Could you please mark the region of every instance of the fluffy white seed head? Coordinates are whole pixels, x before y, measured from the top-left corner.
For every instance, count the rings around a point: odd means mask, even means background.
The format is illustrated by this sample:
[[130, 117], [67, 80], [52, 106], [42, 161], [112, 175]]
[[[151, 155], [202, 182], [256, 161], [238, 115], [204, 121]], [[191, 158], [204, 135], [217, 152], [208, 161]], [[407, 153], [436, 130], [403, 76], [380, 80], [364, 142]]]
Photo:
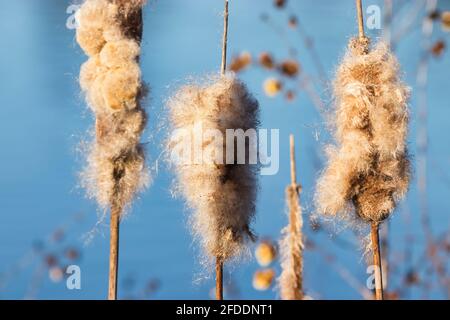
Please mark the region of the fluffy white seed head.
[[357, 39], [352, 39], [346, 54], [337, 72], [334, 89], [336, 108], [334, 121], [336, 146], [329, 148], [327, 165], [318, 182], [316, 196], [317, 211], [328, 215], [347, 214], [353, 209], [358, 216], [364, 220], [378, 222], [388, 217], [394, 210], [397, 202], [405, 195], [409, 184], [410, 168], [406, 142], [408, 126], [408, 105], [409, 89], [401, 82], [398, 62], [385, 43], [380, 42], [372, 50], [368, 50], [368, 43], [362, 43]]
[[[192, 161], [187, 163], [173, 162], [177, 177], [177, 187], [183, 195], [188, 206], [192, 211], [192, 229], [207, 255], [225, 260], [239, 255], [245, 247], [247, 240], [253, 237], [250, 227], [255, 211], [255, 204], [257, 189], [257, 165], [247, 164], [226, 164], [222, 162], [196, 163]], [[213, 129], [225, 135], [226, 129], [258, 129], [258, 103], [249, 93], [244, 85], [233, 75], [208, 78], [205, 84], [193, 84], [182, 87], [168, 102], [173, 139], [176, 131], [183, 130], [187, 135], [194, 134], [200, 124], [203, 130]], [[206, 139], [201, 145], [201, 153], [206, 152], [208, 145], [214, 141]], [[225, 137], [221, 143], [216, 144], [216, 148], [227, 149]], [[172, 152], [175, 146], [169, 142], [168, 153]]]
[[77, 13], [78, 24], [77, 37], [78, 42], [89, 58], [82, 66], [80, 72], [80, 85], [96, 118], [95, 139], [89, 148], [86, 167], [82, 174], [82, 184], [87, 190], [89, 196], [95, 199], [103, 209], [114, 207], [122, 212], [131, 202], [136, 193], [147, 185], [149, 179], [145, 164], [144, 153], [140, 140], [146, 121], [146, 114], [140, 104], [143, 88], [138, 60], [140, 52], [140, 33], [142, 21], [138, 19], [143, 1], [127, 1], [86, 0]]
[[293, 186], [291, 185], [286, 188], [286, 203], [288, 210], [289, 220], [289, 224], [282, 232], [283, 236], [280, 242], [281, 256], [281, 263], [282, 271], [278, 280], [281, 299], [286, 300], [301, 300], [303, 297], [303, 290], [302, 286], [303, 282], [303, 259], [302, 255], [303, 247], [302, 226], [303, 224], [301, 208], [299, 202], [299, 186]]

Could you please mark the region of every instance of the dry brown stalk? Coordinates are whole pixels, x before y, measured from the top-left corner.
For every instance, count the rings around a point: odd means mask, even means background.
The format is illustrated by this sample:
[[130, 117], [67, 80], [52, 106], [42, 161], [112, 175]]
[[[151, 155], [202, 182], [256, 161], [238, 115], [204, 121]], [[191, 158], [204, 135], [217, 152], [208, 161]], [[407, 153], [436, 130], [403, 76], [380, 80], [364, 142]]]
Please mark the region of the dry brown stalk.
[[119, 246], [119, 237], [120, 215], [120, 210], [115, 209], [111, 209], [110, 226], [110, 245], [109, 268], [109, 273], [108, 296], [108, 300], [117, 300], [117, 288], [118, 268]]
[[375, 300], [383, 300], [383, 290], [382, 271], [382, 267], [380, 250], [379, 233], [379, 222], [371, 222], [371, 241], [373, 257], [373, 264], [375, 267], [374, 271], [375, 273]]
[[216, 258], [216, 292], [216, 300], [223, 300], [223, 263], [220, 258]]

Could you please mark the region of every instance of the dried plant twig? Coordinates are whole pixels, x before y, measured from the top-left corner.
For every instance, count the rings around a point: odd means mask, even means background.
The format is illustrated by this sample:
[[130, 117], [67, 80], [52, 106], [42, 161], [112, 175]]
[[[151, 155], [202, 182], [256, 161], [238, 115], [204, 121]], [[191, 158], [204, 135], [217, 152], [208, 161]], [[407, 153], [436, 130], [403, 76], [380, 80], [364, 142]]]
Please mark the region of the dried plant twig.
[[380, 250], [379, 233], [379, 223], [375, 222], [372, 222], [371, 227], [371, 239], [373, 258], [373, 264], [375, 267], [375, 296], [376, 300], [383, 300], [383, 290], [382, 271], [382, 267]]

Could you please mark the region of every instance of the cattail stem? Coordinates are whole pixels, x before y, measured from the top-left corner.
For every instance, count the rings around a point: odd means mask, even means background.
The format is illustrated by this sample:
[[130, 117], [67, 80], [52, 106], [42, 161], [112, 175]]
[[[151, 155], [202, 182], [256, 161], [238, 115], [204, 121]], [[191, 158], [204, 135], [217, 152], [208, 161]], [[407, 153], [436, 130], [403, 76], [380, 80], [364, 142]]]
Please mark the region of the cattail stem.
[[[229, 8], [229, 4], [228, 0], [225, 0], [224, 19], [223, 39], [222, 48], [221, 75], [225, 75], [226, 70], [227, 50], [228, 26]], [[216, 257], [216, 300], [223, 300], [223, 264], [222, 260], [218, 257]]]
[[364, 27], [364, 23], [362, 5], [362, 0], [356, 0], [357, 14], [358, 23], [359, 37], [361, 40], [365, 38]]
[[375, 300], [383, 300], [383, 290], [382, 271], [382, 267], [380, 250], [379, 237], [379, 222], [372, 222], [371, 227], [371, 240], [373, 255], [373, 264], [375, 267]]
[[221, 259], [220, 258], [216, 258], [216, 300], [223, 300], [223, 263]]
[[113, 207], [111, 208], [110, 231], [110, 246], [109, 269], [109, 277], [108, 296], [108, 300], [117, 300], [117, 288], [118, 268], [119, 246], [119, 236], [120, 214], [120, 209]]
[[227, 50], [228, 27], [229, 9], [229, 1], [225, 0], [224, 21], [223, 39], [222, 50], [222, 51], [221, 74], [224, 75], [226, 71]]

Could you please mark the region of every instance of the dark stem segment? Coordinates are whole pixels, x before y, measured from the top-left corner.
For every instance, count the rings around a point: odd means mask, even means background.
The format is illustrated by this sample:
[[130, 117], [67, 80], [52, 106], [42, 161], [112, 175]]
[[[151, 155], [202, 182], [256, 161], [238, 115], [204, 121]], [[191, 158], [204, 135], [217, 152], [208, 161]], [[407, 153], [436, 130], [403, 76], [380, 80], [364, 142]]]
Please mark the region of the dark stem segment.
[[223, 263], [221, 259], [220, 258], [216, 258], [216, 300], [223, 300]]
[[228, 32], [229, 4], [228, 0], [225, 0], [224, 21], [223, 42], [222, 49], [222, 53], [221, 74], [225, 75], [226, 70], [227, 50], [227, 42]]
[[375, 268], [375, 300], [383, 300], [383, 290], [382, 271], [382, 267], [380, 250], [379, 235], [379, 222], [372, 222], [371, 227], [371, 238], [373, 257], [373, 264]]
[[109, 277], [108, 296], [108, 300], [117, 300], [117, 288], [118, 268], [119, 246], [119, 236], [120, 214], [120, 209], [112, 207], [111, 209], [110, 230], [110, 246], [109, 269]]
[[360, 39], [364, 39], [365, 38], [364, 27], [363, 11], [362, 6], [362, 0], [356, 0], [357, 13], [358, 17], [358, 23], [359, 37]]

